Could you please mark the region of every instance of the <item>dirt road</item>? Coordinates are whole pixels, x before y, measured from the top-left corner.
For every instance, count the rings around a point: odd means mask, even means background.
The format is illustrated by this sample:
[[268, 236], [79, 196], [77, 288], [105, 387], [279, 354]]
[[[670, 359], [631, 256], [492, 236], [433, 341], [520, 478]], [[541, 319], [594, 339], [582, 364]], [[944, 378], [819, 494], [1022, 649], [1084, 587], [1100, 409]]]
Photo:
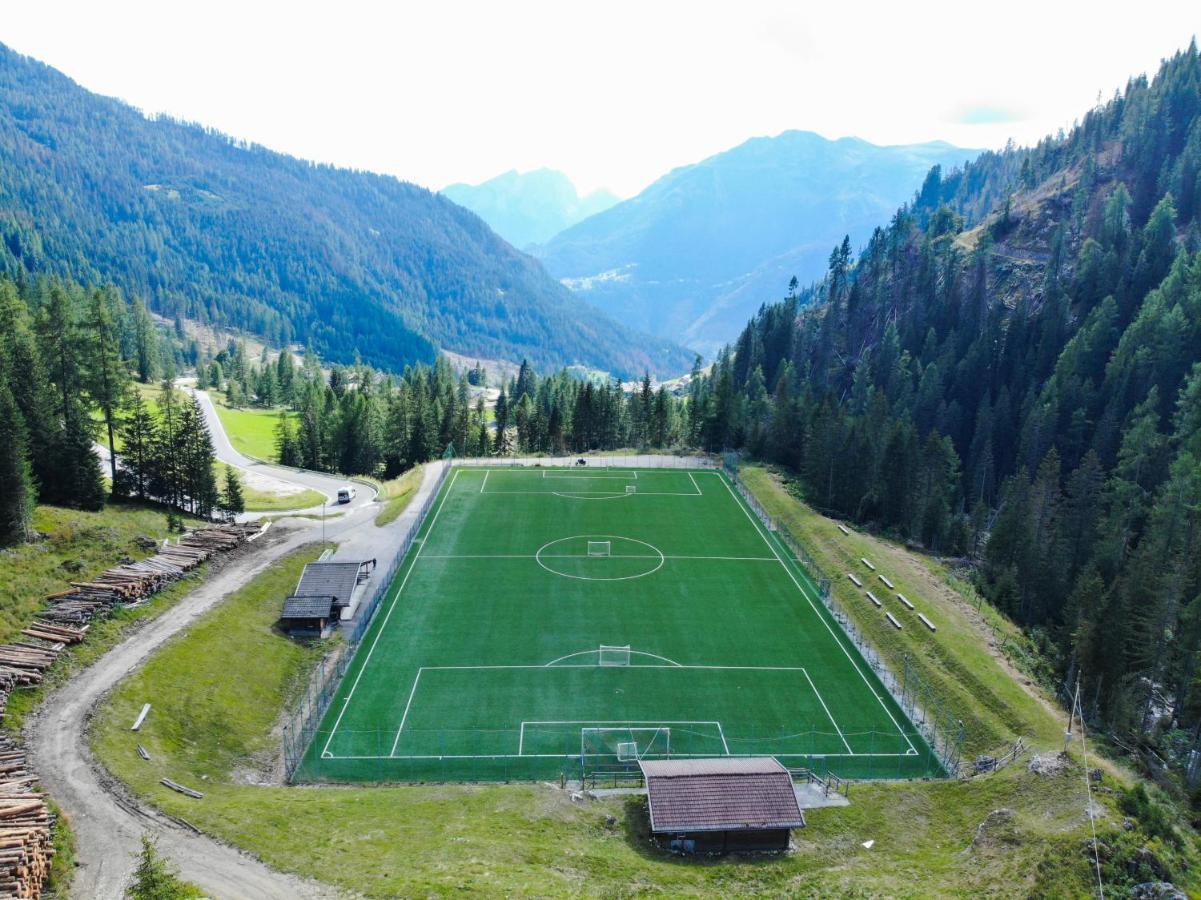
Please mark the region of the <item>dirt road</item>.
[[155, 835], [159, 848], [185, 877], [220, 898], [333, 897], [333, 890], [277, 872], [244, 853], [193, 832], [133, 798], [101, 770], [88, 745], [86, 727], [98, 700], [167, 640], [285, 554], [314, 539], [311, 527], [289, 533], [279, 532], [263, 545], [244, 551], [168, 611], [131, 635], [45, 700], [25, 730], [30, 760], [44, 787], [69, 817], [76, 836], [78, 866], [71, 895], [83, 898], [121, 898], [124, 894], [144, 832]]
[[[338, 896], [332, 888], [276, 871], [243, 852], [193, 831], [137, 799], [105, 773], [92, 755], [85, 730], [96, 705], [108, 691], [166, 641], [276, 561], [299, 546], [321, 539], [321, 525], [310, 520], [291, 520], [279, 524], [159, 617], [135, 632], [48, 697], [27, 724], [25, 736], [32, 767], [40, 776], [43, 787], [69, 817], [76, 839], [77, 872], [71, 888], [72, 897], [117, 899], [124, 896], [144, 832], [154, 836], [162, 853], [179, 869], [181, 875], [216, 898], [321, 898]], [[427, 465], [422, 482], [407, 511], [388, 527], [374, 527], [374, 504], [357, 502], [343, 517], [325, 522], [325, 537], [340, 544], [340, 553], [381, 560], [379, 572], [434, 487], [443, 464]]]

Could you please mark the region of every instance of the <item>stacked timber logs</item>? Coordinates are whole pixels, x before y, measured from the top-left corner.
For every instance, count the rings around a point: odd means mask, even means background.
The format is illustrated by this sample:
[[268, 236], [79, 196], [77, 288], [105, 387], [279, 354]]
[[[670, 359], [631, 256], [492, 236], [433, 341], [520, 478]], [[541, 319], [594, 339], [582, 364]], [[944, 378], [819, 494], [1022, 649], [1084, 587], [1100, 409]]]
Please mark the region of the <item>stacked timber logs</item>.
[[109, 569], [87, 582], [72, 582], [70, 589], [50, 596], [40, 618], [23, 630], [23, 637], [28, 639], [0, 645], [0, 720], [4, 714], [10, 692], [18, 686], [40, 684], [45, 672], [66, 646], [84, 640], [92, 619], [110, 614], [119, 605], [138, 602], [168, 586], [217, 552], [232, 550], [261, 532], [258, 525], [237, 524], [211, 527], [186, 533], [175, 545], [165, 544], [155, 556], [136, 562], [125, 563]]
[[[119, 605], [138, 602], [171, 584], [216, 553], [234, 549], [262, 532], [258, 525], [221, 525], [187, 533], [175, 545], [165, 544], [155, 556], [139, 561], [115, 566], [88, 582], [73, 582], [69, 590], [47, 597], [48, 606], [22, 633], [23, 639], [0, 645], [0, 721], [4, 714], [9, 694], [19, 686], [39, 685], [51, 664], [66, 647], [85, 640], [91, 619], [111, 613]], [[0, 897], [40, 898], [54, 851], [50, 840], [54, 819], [41, 795], [35, 792], [36, 776], [26, 768], [25, 753], [10, 736], [0, 733]]]
[[257, 524], [233, 524], [212, 527], [190, 532], [179, 539], [178, 544], [165, 544], [156, 555], [140, 561], [118, 565], [86, 582], [71, 582], [71, 589], [49, 596], [48, 601], [50, 605], [42, 614], [43, 619], [54, 625], [79, 626], [98, 616], [108, 615], [118, 605], [136, 602], [161, 590], [218, 552], [234, 549], [261, 531]]
[[33, 791], [38, 778], [26, 766], [25, 753], [10, 736], [0, 734], [0, 897], [39, 898], [54, 852], [51, 842], [51, 831], [54, 820], [41, 795]]

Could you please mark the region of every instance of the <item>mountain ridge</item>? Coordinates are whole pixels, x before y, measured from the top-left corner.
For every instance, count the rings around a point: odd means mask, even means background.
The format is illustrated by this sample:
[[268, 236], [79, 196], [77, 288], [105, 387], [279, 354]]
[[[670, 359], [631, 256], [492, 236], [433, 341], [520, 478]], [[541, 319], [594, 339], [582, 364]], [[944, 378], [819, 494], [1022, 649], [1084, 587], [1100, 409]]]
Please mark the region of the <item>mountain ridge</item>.
[[793, 274], [805, 283], [820, 275], [831, 247], [847, 234], [859, 244], [914, 192], [931, 166], [965, 162], [978, 153], [942, 142], [881, 147], [854, 136], [830, 140], [812, 132], [792, 130], [773, 136], [759, 136], [693, 164], [675, 168], [637, 195], [564, 231], [531, 252], [543, 260], [549, 271], [603, 310], [646, 331], [680, 336], [686, 344], [709, 353], [731, 338], [763, 300], [781, 297]]
[[431, 361], [440, 346], [468, 355], [530, 360], [543, 369], [577, 363], [625, 374], [683, 371], [690, 357], [667, 340], [642, 336], [581, 304], [545, 273], [538, 263], [498, 238], [479, 217], [444, 198], [397, 178], [307, 162], [167, 117], [148, 118], [122, 101], [93, 94], [53, 68], [0, 46], [0, 268], [69, 276], [85, 283], [108, 281], [146, 298], [157, 313], [245, 330], [276, 344], [308, 343], [333, 363], [363, 360], [397, 371], [410, 362]]

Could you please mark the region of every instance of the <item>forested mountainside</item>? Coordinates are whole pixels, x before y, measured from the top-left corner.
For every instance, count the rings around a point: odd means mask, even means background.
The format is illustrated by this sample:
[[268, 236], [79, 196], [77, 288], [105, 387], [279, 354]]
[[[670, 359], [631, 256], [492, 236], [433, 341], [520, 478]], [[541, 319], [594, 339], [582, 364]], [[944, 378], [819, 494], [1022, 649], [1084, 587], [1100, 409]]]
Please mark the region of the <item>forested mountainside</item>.
[[1123, 93], [1088, 113], [1076, 128], [1030, 148], [988, 153], [955, 175], [932, 170], [915, 200], [874, 233], [856, 264], [847, 242], [830, 254], [828, 273], [812, 292], [817, 305], [803, 310], [797, 297], [762, 308], [693, 393], [697, 433], [708, 448], [742, 447], [793, 469], [806, 499], [823, 510], [886, 529], [944, 554], [976, 557], [980, 582], [991, 601], [1044, 639], [1066, 685], [1080, 680], [1089, 708], [1108, 725], [1140, 734], [1177, 725], [1193, 733], [1169, 732], [1160, 751], [1179, 754], [1201, 734], [1201, 195], [1201, 64], [1195, 44], [1163, 64], [1154, 79], [1134, 78]]
[[698, 163], [676, 169], [633, 198], [573, 226], [533, 252], [582, 297], [631, 326], [677, 339], [709, 356], [734, 337], [766, 296], [780, 297], [791, 275], [806, 283], [821, 276], [830, 243], [847, 233], [858, 246], [912, 194], [932, 165], [959, 166], [978, 153], [941, 143], [880, 147], [852, 137], [831, 141], [809, 132], [791, 131], [769, 138], [757, 138]]
[[356, 353], [382, 367], [397, 370], [414, 361], [432, 361], [438, 346], [490, 358], [530, 358], [544, 368], [576, 363], [627, 374], [656, 371], [674, 375], [690, 361], [667, 340], [645, 338], [577, 301], [536, 263], [498, 238], [478, 217], [435, 194], [393, 178], [317, 165], [236, 141], [203, 127], [145, 116], [118, 101], [91, 94], [57, 71], [0, 45], [0, 267], [57, 274], [85, 284], [112, 282], [169, 318], [182, 317], [249, 331], [278, 346], [294, 341], [311, 344], [326, 359], [350, 362]]
[[447, 186], [441, 192], [444, 196], [476, 213], [498, 234], [514, 246], [524, 249], [532, 244], [545, 242], [564, 229], [619, 202], [620, 198], [602, 189], [580, 198], [571, 181], [562, 172], [544, 168], [529, 172], [509, 171], [477, 185], [458, 183]]

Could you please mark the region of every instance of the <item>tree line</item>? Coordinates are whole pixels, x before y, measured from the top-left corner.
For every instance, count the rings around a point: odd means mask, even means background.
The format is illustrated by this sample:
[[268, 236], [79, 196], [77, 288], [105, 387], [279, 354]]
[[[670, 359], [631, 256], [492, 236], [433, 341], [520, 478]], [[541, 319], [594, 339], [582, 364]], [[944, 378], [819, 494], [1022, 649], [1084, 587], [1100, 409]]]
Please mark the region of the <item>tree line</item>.
[[[111, 286], [89, 289], [55, 279], [0, 279], [0, 546], [17, 543], [30, 537], [34, 505], [43, 503], [92, 510], [100, 509], [109, 495], [155, 501], [195, 515], [210, 516], [219, 509], [240, 512], [241, 494], [235, 473], [227, 472], [225, 490], [217, 489], [212, 444], [198, 405], [172, 387], [171, 357], [161, 355], [157, 329], [141, 302], [129, 302]], [[153, 410], [134, 387], [135, 380], [148, 381], [161, 370], [166, 378]], [[106, 446], [108, 462], [104, 467], [94, 445], [98, 439]]]
[[960, 172], [933, 171], [913, 201], [874, 234], [856, 260], [847, 240], [832, 250], [825, 278], [813, 288], [762, 308], [707, 376], [692, 382], [689, 408], [701, 444], [710, 451], [737, 447], [787, 467], [804, 499], [830, 514], [867, 523], [945, 555], [971, 557], [982, 593], [1039, 639], [1066, 686], [1079, 682], [1092, 714], [1106, 725], [1158, 741], [1164, 754], [1195, 746], [1201, 733], [1201, 193], [1201, 63], [1195, 45], [1165, 63], [1154, 80], [1135, 79], [1124, 93], [1089, 113], [1078, 127], [1031, 148], [986, 155]]
[[587, 377], [567, 369], [541, 377], [526, 360], [512, 377], [498, 379], [495, 398], [487, 393], [488, 376], [481, 365], [459, 373], [442, 357], [431, 366], [416, 364], [399, 374], [382, 373], [367, 365], [335, 366], [326, 372], [310, 347], [298, 363], [288, 351], [271, 360], [265, 352], [256, 364], [248, 360], [244, 345], [233, 340], [202, 369], [202, 384], [224, 390], [231, 405], [287, 406], [276, 427], [276, 459], [283, 464], [318, 470], [392, 478], [413, 466], [441, 456], [481, 456], [540, 453], [559, 454], [630, 447], [672, 448], [691, 444], [692, 429], [684, 401], [653, 381], [647, 373], [634, 388], [612, 379]]

